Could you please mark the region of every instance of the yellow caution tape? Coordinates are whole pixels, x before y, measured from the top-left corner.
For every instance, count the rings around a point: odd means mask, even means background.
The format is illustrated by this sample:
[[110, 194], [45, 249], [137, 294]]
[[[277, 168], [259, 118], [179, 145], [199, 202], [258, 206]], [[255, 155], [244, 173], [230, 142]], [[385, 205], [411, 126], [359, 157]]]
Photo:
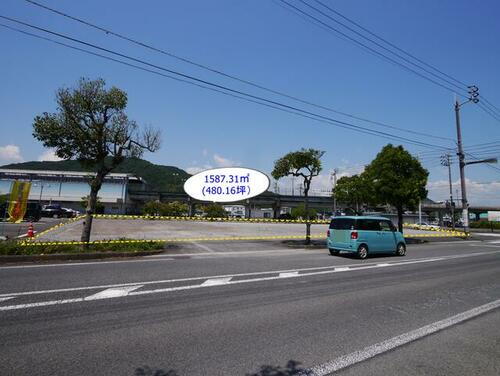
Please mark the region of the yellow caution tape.
[[302, 219], [298, 220], [286, 219], [260, 218], [219, 218], [199, 217], [177, 216], [163, 216], [141, 215], [122, 215], [100, 214], [94, 214], [93, 217], [103, 219], [143, 219], [168, 221], [169, 220], [198, 221], [219, 222], [223, 221], [230, 222], [247, 222], [280, 223], [299, 223], [304, 224], [308, 222], [312, 224], [329, 224], [331, 220], [314, 220], [312, 219], [308, 221]]

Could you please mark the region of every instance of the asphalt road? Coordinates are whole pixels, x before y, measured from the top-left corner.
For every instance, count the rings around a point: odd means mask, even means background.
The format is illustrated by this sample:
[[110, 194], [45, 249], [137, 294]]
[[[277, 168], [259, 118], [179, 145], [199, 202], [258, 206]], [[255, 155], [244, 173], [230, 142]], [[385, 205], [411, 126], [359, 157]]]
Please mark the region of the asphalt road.
[[[0, 236], [6, 236], [10, 239], [21, 237], [27, 233], [30, 222], [24, 221], [20, 223], [12, 223], [5, 221], [0, 221]], [[47, 229], [60, 223], [66, 222], [68, 220], [64, 218], [48, 218], [44, 217], [36, 222], [32, 222], [34, 229], [35, 233], [43, 231]]]
[[500, 368], [500, 244], [491, 242], [454, 242], [409, 245], [407, 257], [379, 256], [362, 261], [346, 256], [331, 257], [323, 250], [288, 249], [278, 243], [215, 243], [193, 244], [191, 249], [178, 254], [149, 257], [136, 260], [8, 266], [0, 269], [0, 375], [153, 375], [158, 376], [205, 375], [240, 375], [265, 376], [306, 374], [325, 375], [333, 370], [348, 375], [499, 375]]

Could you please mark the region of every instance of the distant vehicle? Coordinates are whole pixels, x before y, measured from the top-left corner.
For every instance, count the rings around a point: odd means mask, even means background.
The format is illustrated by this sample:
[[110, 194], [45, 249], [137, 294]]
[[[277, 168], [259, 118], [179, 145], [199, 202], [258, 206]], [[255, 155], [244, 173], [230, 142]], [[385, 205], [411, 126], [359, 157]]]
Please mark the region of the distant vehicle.
[[426, 222], [419, 222], [415, 225], [422, 227], [426, 229], [435, 230], [441, 229], [440, 228], [439, 226], [434, 224], [430, 224]]
[[382, 217], [360, 216], [344, 216], [342, 217], [335, 217], [331, 221], [327, 235], [327, 245], [331, 255], [337, 255], [341, 252], [347, 252], [356, 254], [361, 259], [367, 258], [369, 254], [382, 253], [393, 253], [399, 256], [404, 256], [406, 253], [406, 244], [402, 233], [398, 232], [396, 228], [390, 220]]
[[[36, 222], [40, 220], [41, 216], [41, 206], [37, 203], [28, 203], [27, 206], [26, 212], [23, 219], [27, 221], [31, 221]], [[0, 205], [0, 218], [3, 219], [8, 219], [9, 215], [8, 216], [7, 210], [9, 203], [7, 202]]]
[[74, 216], [74, 212], [70, 209], [63, 208], [59, 205], [53, 204], [55, 205], [45, 205], [42, 207], [41, 214], [42, 217], [61, 218], [70, 218]]

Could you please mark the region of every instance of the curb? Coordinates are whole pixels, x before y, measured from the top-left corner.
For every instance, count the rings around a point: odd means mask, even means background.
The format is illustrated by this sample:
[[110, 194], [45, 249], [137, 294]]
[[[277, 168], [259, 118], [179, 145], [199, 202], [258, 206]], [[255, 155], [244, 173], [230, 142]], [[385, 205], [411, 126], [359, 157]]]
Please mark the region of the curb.
[[50, 254], [42, 255], [8, 255], [0, 256], [0, 264], [14, 262], [30, 262], [41, 261], [64, 260], [77, 260], [100, 259], [119, 257], [125, 257], [123, 258], [134, 257], [147, 256], [160, 254], [165, 252], [165, 250], [155, 250], [153, 251], [122, 252], [105, 252], [83, 253]]

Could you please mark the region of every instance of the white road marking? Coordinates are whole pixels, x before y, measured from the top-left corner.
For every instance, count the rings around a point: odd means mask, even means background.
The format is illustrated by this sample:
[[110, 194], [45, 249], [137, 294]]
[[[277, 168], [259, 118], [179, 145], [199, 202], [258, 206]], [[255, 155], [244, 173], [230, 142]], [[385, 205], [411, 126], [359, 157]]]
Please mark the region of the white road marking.
[[377, 266], [382, 267], [390, 266], [392, 264], [386, 263], [380, 263], [378, 264], [377, 265]]
[[170, 258], [152, 259], [131, 260], [115, 261], [107, 261], [85, 262], [79, 262], [75, 261], [74, 263], [61, 263], [53, 264], [31, 265], [5, 266], [0, 267], [0, 269], [19, 269], [36, 268], [51, 267], [70, 266], [74, 266], [97, 265], [103, 265], [120, 263], [141, 262], [166, 261], [174, 261], [173, 255], [169, 255]]
[[141, 287], [143, 287], [143, 285], [136, 285], [134, 286], [128, 286], [116, 288], [110, 288], [92, 295], [84, 298], [86, 299], [84, 300], [95, 300], [112, 298], [119, 297], [127, 296], [130, 292], [137, 289]]
[[231, 279], [231, 277], [228, 277], [224, 278], [219, 278], [209, 279], [202, 283], [200, 286], [215, 286], [228, 284], [228, 283]]
[[292, 272], [283, 272], [279, 274], [279, 277], [282, 278], [288, 278], [300, 275], [298, 271], [294, 271]]
[[14, 296], [9, 296], [5, 297], [0, 297], [0, 302], [3, 302], [14, 298]]
[[[229, 278], [238, 277], [286, 273], [293, 272], [305, 272], [319, 270], [326, 270], [327, 273], [334, 271], [339, 272], [351, 270], [351, 267], [355, 267], [354, 270], [366, 269], [367, 266], [377, 267], [377, 263], [367, 263], [363, 262], [361, 263], [344, 265], [340, 266], [335, 265], [320, 267], [303, 268], [299, 269], [278, 270], [222, 275], [210, 276], [190, 277], [186, 278], [136, 282], [115, 284], [87, 286], [70, 288], [43, 290], [19, 292], [0, 294], [0, 297], [20, 296], [42, 294], [77, 291], [101, 289], [130, 286], [160, 284], [180, 282], [195, 281], [231, 277]], [[439, 261], [444, 260], [463, 258], [500, 253], [500, 251], [496, 251], [478, 252], [467, 254], [452, 255], [440, 257], [422, 258], [396, 262], [389, 264], [392, 266]], [[301, 277], [310, 274], [300, 274]]]
[[344, 271], [346, 271], [350, 269], [349, 267], [337, 267], [336, 266], [335, 271], [339, 272]]
[[209, 247], [205, 245], [194, 242], [192, 242], [192, 244], [208, 252], [209, 253], [214, 253], [217, 251], [215, 251]]
[[465, 321], [500, 307], [500, 299], [464, 312], [419, 328], [365, 348], [343, 356], [323, 364], [315, 366], [304, 372], [299, 374], [303, 376], [307, 375], [314, 376], [325, 376], [337, 371], [369, 359], [401, 346]]

